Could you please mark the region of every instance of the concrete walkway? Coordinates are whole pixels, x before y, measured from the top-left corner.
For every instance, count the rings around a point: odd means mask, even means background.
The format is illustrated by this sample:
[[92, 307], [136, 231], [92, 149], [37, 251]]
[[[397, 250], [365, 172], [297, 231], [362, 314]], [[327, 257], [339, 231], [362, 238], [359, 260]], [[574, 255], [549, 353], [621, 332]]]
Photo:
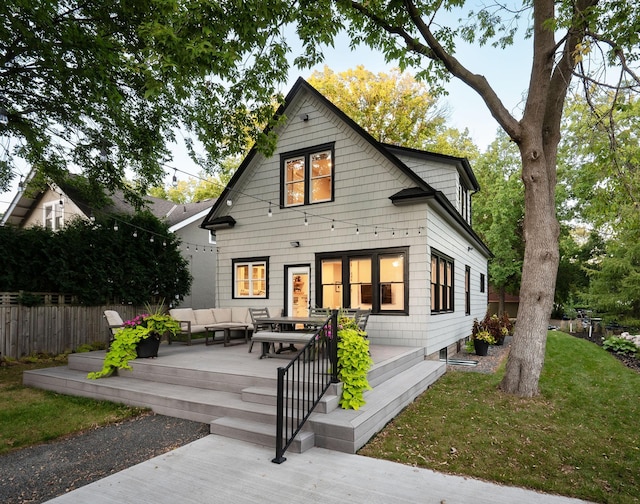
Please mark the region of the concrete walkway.
[[192, 443], [54, 499], [48, 502], [58, 504], [96, 504], [117, 502], [143, 504], [265, 503], [374, 504], [406, 503], [435, 504], [574, 504], [586, 501], [549, 495], [512, 487], [507, 487], [457, 476], [452, 476], [390, 462], [318, 448], [314, 448], [302, 454], [287, 454], [287, 461], [280, 465], [272, 463], [273, 449], [214, 435], [210, 435]]

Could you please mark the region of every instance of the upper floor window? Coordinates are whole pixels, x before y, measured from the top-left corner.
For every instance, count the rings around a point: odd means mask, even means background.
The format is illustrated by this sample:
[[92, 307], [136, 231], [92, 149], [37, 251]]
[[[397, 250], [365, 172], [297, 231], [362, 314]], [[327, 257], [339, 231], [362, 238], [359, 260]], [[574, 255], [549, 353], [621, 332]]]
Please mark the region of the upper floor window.
[[233, 265], [233, 298], [267, 298], [268, 272], [268, 258], [253, 258], [251, 259], [236, 259], [232, 261]]
[[64, 219], [64, 207], [57, 202], [52, 202], [54, 203], [45, 204], [43, 208], [43, 222], [46, 229], [54, 230], [55, 231], [60, 229], [63, 227]]
[[471, 223], [470, 204], [470, 197], [469, 190], [460, 183], [458, 185], [458, 209], [461, 215], [467, 223]]
[[281, 156], [281, 205], [286, 207], [319, 203], [333, 200], [334, 168], [333, 160], [334, 156], [334, 144], [332, 143], [311, 148], [283, 154]]

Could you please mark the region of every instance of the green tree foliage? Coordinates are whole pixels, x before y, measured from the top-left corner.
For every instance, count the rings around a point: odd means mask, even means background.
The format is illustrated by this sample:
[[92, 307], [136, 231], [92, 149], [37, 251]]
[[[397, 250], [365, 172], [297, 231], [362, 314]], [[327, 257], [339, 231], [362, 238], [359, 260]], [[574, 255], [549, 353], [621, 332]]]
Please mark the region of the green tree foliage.
[[164, 162], [170, 157], [166, 147], [178, 126], [185, 125], [204, 145], [214, 159], [242, 151], [252, 138], [267, 150], [274, 142], [261, 130], [271, 120], [275, 83], [286, 79], [288, 66], [285, 49], [276, 43], [282, 32], [272, 16], [281, 13], [285, 3], [257, 0], [230, 2], [167, 0], [141, 0], [133, 2], [110, 0], [89, 0], [82, 2], [59, 0], [30, 1], [6, 0], [0, 4], [0, 107], [8, 112], [9, 124], [0, 127], [0, 136], [10, 139], [0, 154], [0, 189], [6, 190], [17, 157], [53, 177], [74, 165], [82, 167], [85, 176], [109, 188], [129, 189], [122, 183], [125, 169], [134, 170], [141, 193], [162, 179]]
[[586, 279], [577, 284], [578, 300], [601, 313], [617, 319], [640, 319], [640, 295], [637, 284], [640, 272], [637, 244], [640, 227], [640, 148], [638, 144], [638, 132], [640, 128], [640, 102], [634, 94], [604, 92], [590, 96], [588, 103], [583, 97], [573, 96], [567, 107], [564, 138], [561, 147], [561, 179], [563, 188], [568, 194], [566, 214], [584, 227], [592, 230], [590, 240], [583, 246], [582, 269]]
[[78, 219], [56, 233], [42, 228], [19, 229], [7, 226], [0, 228], [0, 255], [6, 258], [5, 265], [0, 271], [0, 291], [54, 292], [75, 296], [81, 304], [96, 305], [112, 302], [142, 304], [159, 299], [172, 300], [190, 293], [191, 280], [187, 262], [180, 256], [178, 237], [168, 231], [168, 226], [148, 213], [141, 213], [135, 216], [121, 216], [98, 219], [94, 222]]
[[376, 74], [368, 71], [361, 65], [340, 73], [335, 73], [325, 65], [322, 72], [314, 71], [307, 81], [312, 85], [375, 138], [381, 142], [424, 150], [431, 150], [444, 154], [474, 158], [478, 151], [467, 131], [462, 132], [446, 126], [446, 111], [439, 106], [436, 97], [430, 93], [426, 84], [417, 80], [408, 73], [402, 73], [397, 69]]
[[504, 133], [500, 133], [485, 153], [481, 154], [475, 165], [474, 171], [482, 189], [472, 199], [473, 205], [474, 227], [495, 255], [489, 263], [489, 281], [500, 295], [503, 307], [505, 293], [517, 294], [519, 291], [524, 253], [523, 230], [524, 204], [524, 189], [520, 176], [520, 161], [517, 148]]

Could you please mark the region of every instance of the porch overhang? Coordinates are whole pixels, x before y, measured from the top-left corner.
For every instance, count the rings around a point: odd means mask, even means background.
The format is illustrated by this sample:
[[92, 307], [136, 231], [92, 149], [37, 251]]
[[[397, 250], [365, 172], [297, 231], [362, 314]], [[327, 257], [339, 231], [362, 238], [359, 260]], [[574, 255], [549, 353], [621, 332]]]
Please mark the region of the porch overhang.
[[200, 227], [210, 230], [229, 229], [234, 227], [237, 221], [231, 216], [223, 216], [211, 220], [205, 223]]

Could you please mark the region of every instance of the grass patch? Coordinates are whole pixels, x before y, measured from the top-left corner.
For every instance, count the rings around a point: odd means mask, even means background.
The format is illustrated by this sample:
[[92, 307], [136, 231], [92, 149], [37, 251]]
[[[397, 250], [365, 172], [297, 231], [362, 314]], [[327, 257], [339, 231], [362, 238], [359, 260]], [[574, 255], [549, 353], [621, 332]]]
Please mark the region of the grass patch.
[[64, 395], [22, 386], [22, 373], [27, 370], [66, 364], [66, 357], [48, 358], [29, 358], [27, 362], [9, 362], [9, 365], [0, 367], [0, 454], [16, 449], [53, 440], [66, 435], [140, 415], [145, 410], [114, 403]]
[[540, 381], [541, 395], [532, 399], [521, 399], [501, 393], [497, 388], [504, 372], [504, 366], [494, 375], [455, 371], [449, 372], [390, 423], [358, 453], [364, 455], [481, 479], [599, 502], [614, 503], [638, 503], [640, 494], [640, 430], [636, 427], [640, 413], [640, 374], [626, 368], [615, 358], [597, 345], [559, 332], [549, 332], [545, 364]]

